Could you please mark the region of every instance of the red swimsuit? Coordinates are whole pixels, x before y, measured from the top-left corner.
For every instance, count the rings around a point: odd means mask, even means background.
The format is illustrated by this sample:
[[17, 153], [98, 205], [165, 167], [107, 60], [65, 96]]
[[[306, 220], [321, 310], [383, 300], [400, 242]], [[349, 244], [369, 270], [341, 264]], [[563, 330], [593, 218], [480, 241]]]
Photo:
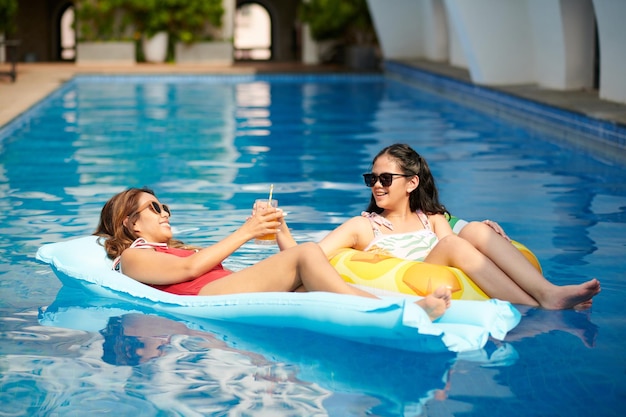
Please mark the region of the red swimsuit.
[[[224, 269], [221, 263], [220, 263], [204, 274], [194, 279], [176, 284], [160, 285], [146, 284], [158, 289], [170, 293], [181, 295], [198, 295], [201, 289], [209, 283], [232, 274], [232, 271]], [[134, 248], [144, 248], [153, 249], [159, 252], [165, 253], [180, 257], [186, 257], [195, 253], [195, 250], [176, 248], [169, 248], [166, 244], [146, 242], [143, 238], [139, 238], [129, 247]], [[121, 272], [121, 256], [114, 260], [112, 269]]]
[[[233, 273], [232, 272], [223, 268], [222, 264], [220, 263], [212, 269], [204, 274], [192, 280], [175, 284], [163, 285], [156, 285], [148, 284], [153, 287], [166, 292], [181, 295], [197, 295], [204, 286], [209, 283], [217, 280]], [[186, 249], [155, 247], [154, 249], [158, 252], [166, 253], [181, 257], [186, 257], [195, 253], [195, 251]]]

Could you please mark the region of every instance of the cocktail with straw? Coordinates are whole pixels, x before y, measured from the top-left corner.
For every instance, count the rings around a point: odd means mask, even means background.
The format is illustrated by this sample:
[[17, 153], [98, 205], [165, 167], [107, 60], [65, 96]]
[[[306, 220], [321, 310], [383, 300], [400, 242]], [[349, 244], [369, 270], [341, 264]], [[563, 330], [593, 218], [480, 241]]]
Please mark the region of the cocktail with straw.
[[[278, 208], [278, 201], [275, 199], [273, 199], [273, 191], [274, 185], [271, 183], [270, 188], [269, 195], [267, 199], [255, 199], [255, 209], [270, 207]], [[258, 237], [254, 241], [254, 243], [263, 245], [274, 244], [276, 243], [276, 235], [277, 234], [273, 233]]]

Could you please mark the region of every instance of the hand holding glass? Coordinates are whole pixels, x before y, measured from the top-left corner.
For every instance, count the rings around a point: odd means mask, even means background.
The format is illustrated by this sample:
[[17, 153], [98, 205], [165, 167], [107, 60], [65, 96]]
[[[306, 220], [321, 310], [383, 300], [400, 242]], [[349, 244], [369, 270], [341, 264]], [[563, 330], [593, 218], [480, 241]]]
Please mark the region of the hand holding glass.
[[[254, 205], [254, 209], [268, 208], [268, 201], [270, 207], [277, 208], [278, 206], [278, 201], [274, 199], [270, 200], [266, 199], [256, 199]], [[276, 233], [271, 233], [273, 234], [269, 234], [255, 238], [254, 243], [263, 245], [276, 244]]]

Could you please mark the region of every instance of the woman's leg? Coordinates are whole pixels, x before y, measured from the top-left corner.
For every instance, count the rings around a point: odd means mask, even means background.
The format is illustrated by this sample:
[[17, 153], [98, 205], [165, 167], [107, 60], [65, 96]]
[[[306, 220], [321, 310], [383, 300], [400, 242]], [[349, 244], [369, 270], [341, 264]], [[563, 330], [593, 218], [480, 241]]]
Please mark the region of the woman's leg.
[[[517, 303], [531, 305], [539, 305], [547, 309], [588, 308], [591, 304], [591, 298], [601, 290], [598, 280], [594, 279], [578, 285], [558, 286], [551, 283], [509, 242], [487, 225], [477, 222], [472, 222], [463, 228], [458, 238], [470, 244], [475, 250], [469, 250], [471, 260], [465, 260], [461, 262], [469, 262], [471, 273], [466, 267], [458, 266], [463, 270], [484, 290], [491, 296], [508, 300]], [[482, 261], [483, 266], [471, 263], [481, 258], [477, 251], [487, 259]], [[461, 251], [467, 251], [467, 245], [450, 241], [449, 243], [465, 247]], [[528, 300], [527, 296], [533, 299], [530, 303], [515, 300]], [[454, 247], [451, 251], [458, 252]]]
[[580, 303], [583, 307], [588, 307], [587, 302], [600, 291], [600, 283], [596, 278], [577, 285], [557, 286], [549, 281], [524, 257], [522, 253], [505, 239], [488, 226], [479, 222], [472, 222], [462, 229], [459, 236], [468, 241], [481, 252], [494, 262], [505, 274], [525, 291], [538, 301], [541, 306], [548, 309], [561, 309], [577, 307]]
[[225, 278], [207, 284], [199, 295], [203, 295], [209, 291], [211, 295], [235, 293], [294, 291], [301, 286], [310, 291], [324, 291], [345, 294], [358, 295], [373, 298], [377, 298], [371, 294], [349, 285], [341, 278], [327, 260], [320, 248], [315, 243], [305, 243], [278, 253], [251, 266], [236, 272]]
[[[207, 284], [198, 295], [214, 295], [238, 293], [288, 291], [295, 291], [302, 286], [308, 291], [322, 291], [376, 298], [376, 296], [346, 283], [328, 261], [324, 253], [316, 243], [305, 243], [278, 253], [258, 263], [219, 280]], [[417, 302], [429, 315], [433, 319], [438, 317], [448, 308], [450, 301], [450, 290], [440, 289], [436, 293]]]
[[425, 259], [425, 262], [459, 268], [464, 272], [490, 297], [509, 301], [513, 303], [534, 306], [538, 306], [539, 302], [522, 289], [501, 270], [487, 257], [480, 252], [469, 242], [455, 235], [450, 235], [441, 239]]

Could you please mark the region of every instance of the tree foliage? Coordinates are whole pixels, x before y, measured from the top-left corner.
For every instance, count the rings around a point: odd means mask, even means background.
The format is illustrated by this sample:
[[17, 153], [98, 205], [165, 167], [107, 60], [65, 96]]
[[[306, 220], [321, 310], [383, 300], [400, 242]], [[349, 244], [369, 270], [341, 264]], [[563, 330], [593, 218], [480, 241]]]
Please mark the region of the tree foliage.
[[107, 41], [122, 40], [132, 38], [132, 21], [131, 16], [126, 7], [128, 0], [77, 0], [75, 5], [78, 39], [81, 41]]
[[366, 0], [309, 0], [311, 1], [301, 3], [300, 14], [300, 19], [305, 23], [309, 24], [312, 37], [319, 41], [334, 39], [342, 40], [348, 43], [372, 43], [375, 39], [375, 33]]
[[208, 33], [208, 25], [218, 29], [222, 24], [222, 18], [224, 11], [221, 0], [127, 0], [131, 4], [131, 8], [138, 30], [150, 37], [160, 31], [167, 31], [174, 39], [186, 42], [192, 42], [205, 37]]
[[18, 8], [18, 0], [0, 0], [0, 33], [4, 32], [7, 34], [14, 32], [16, 30], [16, 26], [15, 22]]
[[76, 6], [77, 20], [79, 24], [79, 36], [81, 40], [117, 40], [127, 38], [135, 33], [135, 37], [141, 35], [152, 36], [156, 33], [162, 31], [168, 32], [172, 39], [188, 42], [193, 42], [206, 36], [210, 27], [217, 28], [221, 27], [223, 13], [222, 0], [76, 0]]

